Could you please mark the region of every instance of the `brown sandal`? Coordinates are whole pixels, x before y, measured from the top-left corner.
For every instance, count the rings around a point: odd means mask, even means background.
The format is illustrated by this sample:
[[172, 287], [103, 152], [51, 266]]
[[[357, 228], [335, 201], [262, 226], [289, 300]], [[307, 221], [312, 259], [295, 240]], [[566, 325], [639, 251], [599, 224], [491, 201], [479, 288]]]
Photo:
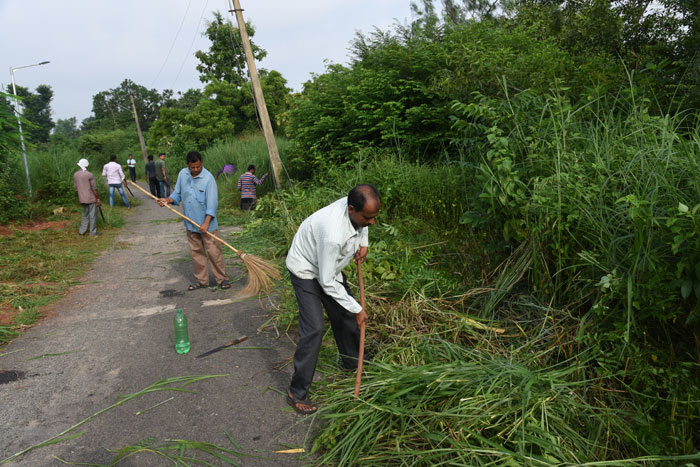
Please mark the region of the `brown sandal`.
[[318, 409], [318, 407], [314, 405], [308, 397], [308, 396], [302, 399], [295, 398], [290, 392], [287, 392], [286, 400], [291, 407], [299, 414], [305, 415], [309, 415], [315, 413]]
[[198, 282], [197, 282], [193, 285], [189, 285], [187, 290], [190, 291], [196, 290], [198, 289], [205, 288], [206, 286]]

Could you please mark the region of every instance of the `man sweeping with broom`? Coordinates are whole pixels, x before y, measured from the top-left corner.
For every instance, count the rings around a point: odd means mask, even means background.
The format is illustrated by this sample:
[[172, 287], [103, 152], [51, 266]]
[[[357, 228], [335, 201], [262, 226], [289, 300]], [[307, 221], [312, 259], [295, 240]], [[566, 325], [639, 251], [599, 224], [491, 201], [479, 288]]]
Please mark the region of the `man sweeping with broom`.
[[294, 373], [287, 394], [287, 401], [299, 414], [312, 414], [317, 408], [307, 396], [315, 370], [324, 332], [323, 307], [327, 313], [344, 367], [350, 369], [357, 368], [360, 336], [359, 327], [366, 325], [368, 317], [360, 304], [350, 295], [343, 269], [354, 259], [357, 264], [364, 262], [368, 251], [368, 226], [373, 224], [380, 209], [380, 199], [377, 189], [371, 185], [365, 184], [354, 187], [348, 195], [321, 209], [303, 221], [294, 237], [286, 262], [299, 307], [299, 332], [300, 338], [294, 357]]
[[222, 289], [229, 289], [231, 285], [226, 275], [224, 259], [221, 244], [205, 232], [218, 236], [218, 226], [217, 219], [218, 197], [217, 186], [212, 174], [202, 166], [202, 156], [197, 151], [190, 151], [186, 158], [187, 167], [181, 170], [178, 176], [175, 188], [169, 197], [156, 200], [161, 207], [170, 204], [178, 205], [182, 203], [185, 216], [197, 223], [198, 227], [188, 220], [184, 221], [187, 232], [187, 237], [191, 252], [196, 282], [188, 287], [190, 291], [209, 286], [208, 255], [217, 285]]

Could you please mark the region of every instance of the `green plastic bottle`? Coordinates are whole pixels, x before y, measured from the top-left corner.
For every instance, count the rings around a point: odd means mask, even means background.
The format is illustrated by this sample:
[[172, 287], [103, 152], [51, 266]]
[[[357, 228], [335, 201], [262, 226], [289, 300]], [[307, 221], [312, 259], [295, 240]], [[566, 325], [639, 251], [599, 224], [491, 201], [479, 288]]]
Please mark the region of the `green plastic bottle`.
[[185, 354], [189, 352], [190, 348], [190, 343], [188, 335], [188, 326], [187, 319], [181, 309], [178, 309], [173, 321], [174, 323], [175, 347], [178, 354]]

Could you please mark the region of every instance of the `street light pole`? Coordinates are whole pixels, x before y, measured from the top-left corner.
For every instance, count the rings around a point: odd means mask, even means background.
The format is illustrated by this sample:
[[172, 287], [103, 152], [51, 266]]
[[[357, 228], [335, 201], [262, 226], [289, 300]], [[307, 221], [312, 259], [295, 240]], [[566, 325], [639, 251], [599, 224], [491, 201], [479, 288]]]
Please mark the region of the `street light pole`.
[[29, 196], [31, 199], [32, 195], [32, 190], [29, 172], [28, 168], [28, 164], [25, 144], [23, 134], [20, 113], [19, 100], [16, 91], [14, 76], [14, 71], [19, 69], [43, 65], [50, 63], [49, 61], [44, 61], [36, 64], [18, 67], [10, 67], [10, 71], [11, 77], [13, 94], [15, 99], [15, 111], [18, 121], [18, 127], [19, 131], [24, 164], [27, 179]]

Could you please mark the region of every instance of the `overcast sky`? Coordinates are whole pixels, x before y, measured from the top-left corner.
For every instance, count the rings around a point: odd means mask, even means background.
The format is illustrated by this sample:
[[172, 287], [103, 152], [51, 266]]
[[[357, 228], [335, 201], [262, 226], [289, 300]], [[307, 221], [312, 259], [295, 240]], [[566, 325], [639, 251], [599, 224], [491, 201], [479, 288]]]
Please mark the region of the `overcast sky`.
[[[0, 63], [6, 71], [0, 73], [2, 88], [11, 83], [10, 69], [49, 60], [49, 64], [15, 71], [15, 83], [33, 90], [40, 84], [50, 85], [54, 92], [52, 107], [54, 120], [77, 117], [79, 123], [91, 114], [93, 94], [117, 87], [126, 78], [150, 89], [184, 91], [192, 87], [201, 88], [196, 68], [195, 50], [208, 50], [209, 41], [201, 35], [215, 10], [236, 24], [235, 18], [229, 14], [229, 0], [0, 0]], [[352, 2], [336, 0], [240, 0], [245, 20], [251, 22], [257, 28], [253, 41], [268, 52], [267, 57], [257, 67], [278, 70], [288, 81], [288, 87], [298, 91], [312, 73], [323, 73], [326, 61], [347, 64], [349, 44], [357, 31], [370, 32], [376, 27], [384, 30], [396, 22], [404, 23], [410, 19], [410, 0], [356, 0]]]

